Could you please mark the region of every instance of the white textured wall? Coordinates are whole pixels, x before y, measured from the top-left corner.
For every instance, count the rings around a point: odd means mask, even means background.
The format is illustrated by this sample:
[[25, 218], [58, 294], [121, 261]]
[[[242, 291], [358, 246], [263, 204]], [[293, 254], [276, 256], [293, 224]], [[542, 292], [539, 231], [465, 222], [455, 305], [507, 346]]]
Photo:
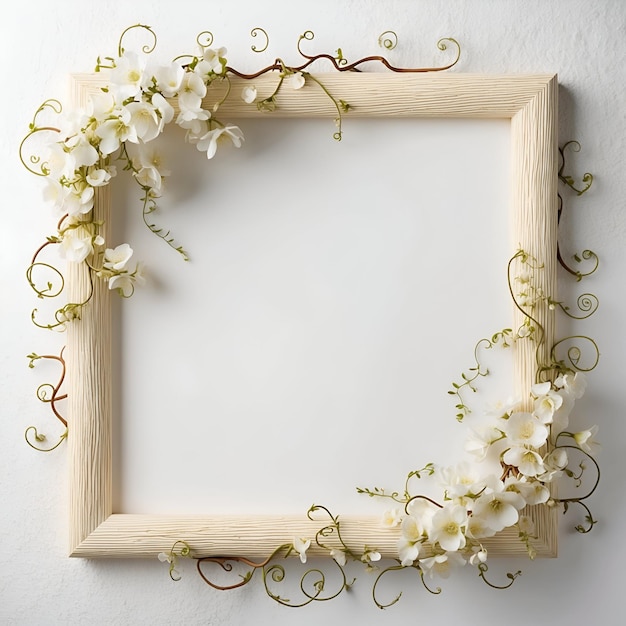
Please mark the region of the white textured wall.
[[[138, 0], [127, 2], [65, 0], [61, 2], [11, 3], [0, 21], [3, 79], [0, 155], [3, 191], [0, 260], [2, 326], [0, 330], [0, 442], [0, 622], [8, 624], [310, 624], [321, 622], [475, 624], [622, 624], [625, 498], [621, 475], [626, 469], [626, 426], [623, 418], [624, 284], [625, 255], [624, 184], [626, 122], [626, 4], [620, 0], [486, 0], [276, 1], [173, 2]], [[349, 59], [376, 52], [376, 38], [385, 28], [397, 30], [401, 43], [393, 58], [407, 67], [433, 58], [433, 44], [440, 36], [453, 36], [463, 43], [463, 57], [455, 71], [494, 73], [558, 72], [560, 80], [560, 139], [580, 139], [584, 151], [569, 163], [578, 175], [589, 168], [597, 177], [593, 189], [580, 200], [565, 192], [569, 214], [564, 217], [565, 252], [589, 247], [601, 254], [602, 270], [585, 284], [601, 298], [601, 310], [583, 328], [599, 343], [603, 356], [577, 413], [601, 426], [603, 480], [592, 505], [599, 524], [589, 536], [578, 536], [562, 524], [560, 559], [518, 564], [525, 572], [511, 590], [500, 592], [489, 589], [468, 572], [444, 583], [441, 597], [427, 594], [416, 579], [404, 578], [401, 602], [382, 614], [370, 600], [371, 583], [363, 573], [352, 594], [295, 612], [272, 603], [257, 586], [225, 594], [208, 589], [189, 567], [182, 581], [174, 585], [157, 562], [94, 562], [66, 559], [66, 450], [47, 455], [32, 452], [22, 440], [26, 425], [46, 423], [46, 413], [33, 398], [33, 378], [23, 357], [31, 351], [55, 351], [60, 340], [35, 329], [27, 318], [34, 301], [24, 279], [24, 270], [43, 233], [36, 220], [50, 222], [36, 181], [18, 164], [17, 147], [36, 106], [47, 97], [64, 97], [67, 73], [92, 70], [95, 56], [115, 50], [120, 31], [137, 21], [151, 25], [159, 35], [159, 52], [165, 60], [193, 48], [196, 32], [209, 28], [230, 51], [229, 62], [252, 70], [259, 61], [248, 52], [250, 28], [262, 25], [270, 34], [274, 53], [293, 60], [296, 37], [307, 28], [316, 32], [315, 50], [332, 51], [341, 46]]]

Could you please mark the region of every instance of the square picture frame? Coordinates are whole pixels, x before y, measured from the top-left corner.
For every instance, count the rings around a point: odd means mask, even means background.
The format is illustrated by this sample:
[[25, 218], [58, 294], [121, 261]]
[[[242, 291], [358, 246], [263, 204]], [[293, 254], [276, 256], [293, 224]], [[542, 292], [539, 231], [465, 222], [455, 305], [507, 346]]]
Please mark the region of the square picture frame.
[[[103, 281], [92, 284], [86, 264], [69, 264], [67, 278], [69, 301], [82, 303], [93, 288], [89, 307], [84, 307], [81, 318], [68, 326], [66, 347], [69, 433], [69, 554], [74, 557], [154, 557], [184, 539], [197, 557], [237, 555], [252, 558], [266, 557], [295, 537], [314, 536], [320, 525], [305, 516], [285, 515], [143, 515], [113, 512], [112, 323], [110, 293]], [[538, 288], [556, 298], [558, 145], [557, 140], [557, 79], [556, 75], [494, 76], [463, 74], [417, 74], [348, 73], [316, 75], [322, 85], [352, 105], [345, 117], [418, 117], [423, 118], [510, 119], [511, 128], [511, 234], [511, 257], [520, 248], [535, 258], [544, 268], [537, 276]], [[396, 556], [399, 530], [382, 528], [378, 516], [341, 516], [342, 536], [348, 546], [374, 546], [385, 557]], [[305, 92], [284, 90], [272, 117], [336, 117], [337, 111], [321, 89]], [[517, 394], [526, 398], [535, 378], [538, 363], [544, 356], [533, 342], [519, 342], [514, 348], [514, 387]], [[538, 556], [557, 556], [557, 510], [541, 505], [528, 508], [538, 538], [533, 544]], [[514, 529], [508, 529], [484, 541], [490, 555], [527, 555], [527, 551]], [[74, 103], [86, 107], [90, 97], [106, 85], [100, 74], [73, 76]], [[230, 94], [220, 107], [220, 113], [234, 119], [267, 115]], [[106, 187], [97, 190], [93, 219], [111, 225], [110, 190]], [[554, 341], [554, 316], [544, 307], [537, 311], [537, 319], [546, 333], [540, 350], [547, 351]], [[260, 95], [274, 91], [277, 76], [268, 75], [254, 80]], [[229, 93], [238, 95], [246, 81], [232, 77]], [[512, 310], [512, 328], [523, 324], [522, 311]], [[324, 554], [312, 545], [311, 556]]]

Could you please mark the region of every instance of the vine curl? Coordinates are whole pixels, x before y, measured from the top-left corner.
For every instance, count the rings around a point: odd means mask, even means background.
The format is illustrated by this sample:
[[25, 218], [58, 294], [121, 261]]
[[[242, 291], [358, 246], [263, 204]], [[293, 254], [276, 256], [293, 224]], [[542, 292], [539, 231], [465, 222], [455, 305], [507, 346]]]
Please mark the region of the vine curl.
[[157, 36], [153, 29], [149, 26], [141, 24], [135, 24], [125, 29], [121, 34], [118, 45], [118, 56], [121, 57], [124, 53], [123, 41], [125, 36], [130, 32], [134, 30], [145, 30], [150, 36], [152, 43], [142, 46], [142, 51], [147, 54], [149, 54], [155, 50], [157, 43]]

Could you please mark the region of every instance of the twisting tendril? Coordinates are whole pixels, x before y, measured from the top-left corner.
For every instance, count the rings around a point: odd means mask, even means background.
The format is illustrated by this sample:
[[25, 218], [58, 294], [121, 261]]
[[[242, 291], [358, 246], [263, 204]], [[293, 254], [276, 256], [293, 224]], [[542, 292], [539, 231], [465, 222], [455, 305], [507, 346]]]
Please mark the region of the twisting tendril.
[[257, 47], [254, 43], [251, 47], [251, 50], [257, 53], [261, 53], [268, 49], [269, 43], [269, 37], [267, 33], [264, 29], [259, 27], [256, 27], [251, 30], [251, 37], [257, 37], [260, 33], [265, 39], [265, 44], [261, 47]]
[[196, 41], [201, 48], [208, 48], [213, 44], [214, 38], [213, 34], [209, 31], [203, 31], [197, 35]]
[[[40, 384], [36, 391], [36, 396], [40, 401], [49, 405], [53, 414], [61, 423], [65, 428], [56, 444], [48, 448], [44, 448], [39, 445], [47, 439], [45, 435], [39, 432], [35, 426], [29, 426], [26, 430], [24, 435], [26, 441], [29, 446], [39, 451], [48, 452], [57, 448], [67, 437], [68, 431], [67, 429], [68, 425], [67, 421], [62, 415], [57, 407], [57, 403], [67, 398], [67, 394], [59, 393], [65, 379], [66, 371], [66, 364], [63, 356], [64, 348], [59, 355], [40, 355], [33, 353], [26, 356], [29, 360], [28, 368], [34, 368], [36, 363], [41, 360], [51, 360], [60, 363], [61, 367], [61, 373], [57, 384], [46, 383]], [[34, 441], [31, 441], [30, 436], [31, 434]]]
[[384, 48], [390, 51], [396, 47], [398, 43], [398, 36], [393, 30], [389, 30], [382, 33], [378, 38], [378, 42], [379, 46]]
[[136, 24], [125, 29], [121, 34], [118, 45], [118, 56], [122, 57], [124, 53], [123, 41], [125, 36], [130, 32], [136, 30], [145, 30], [151, 36], [151, 43], [143, 46], [142, 51], [147, 54], [153, 52], [157, 44], [157, 38], [156, 34], [150, 26], [140, 24]]
[[60, 115], [63, 109], [61, 103], [55, 99], [48, 99], [41, 104], [35, 113], [32, 121], [29, 125], [29, 131], [20, 144], [18, 153], [20, 160], [25, 168], [30, 172], [38, 176], [46, 177], [49, 173], [48, 163], [42, 161], [40, 156], [32, 154], [26, 158], [25, 154], [25, 147], [30, 138], [36, 134], [42, 132], [49, 132], [60, 133], [60, 129], [55, 127], [45, 125], [43, 126], [38, 126], [38, 117], [49, 110], [53, 111], [55, 114]]

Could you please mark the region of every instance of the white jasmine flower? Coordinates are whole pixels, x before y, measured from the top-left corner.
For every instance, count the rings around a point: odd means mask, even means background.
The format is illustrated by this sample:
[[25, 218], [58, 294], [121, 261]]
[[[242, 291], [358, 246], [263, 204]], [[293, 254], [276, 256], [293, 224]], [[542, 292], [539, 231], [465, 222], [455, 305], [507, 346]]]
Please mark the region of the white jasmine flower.
[[464, 507], [456, 504], [446, 506], [434, 514], [432, 520], [432, 527], [429, 534], [430, 540], [438, 543], [444, 550], [453, 552], [464, 547], [466, 543], [464, 532], [467, 521], [467, 513]]
[[[534, 385], [532, 389], [536, 399], [534, 405], [534, 413], [544, 424], [548, 424], [552, 422], [555, 411], [559, 409], [563, 402], [563, 398], [558, 392], [552, 391], [550, 383], [538, 385]], [[539, 387], [543, 391], [538, 391]]]
[[43, 190], [43, 195], [44, 201], [51, 203], [55, 209], [61, 213], [65, 212], [63, 208], [65, 203], [66, 198], [70, 195], [71, 191], [68, 187], [61, 184], [57, 179], [48, 177], [46, 180], [46, 184]]
[[369, 549], [367, 547], [364, 553], [361, 557], [361, 561], [367, 564], [374, 562], [380, 561], [382, 557], [379, 551]]
[[109, 183], [112, 176], [111, 171], [104, 168], [91, 167], [88, 171], [86, 176], [86, 180], [88, 184], [92, 187], [96, 187], [103, 186]]
[[77, 169], [83, 166], [93, 166], [99, 159], [99, 155], [96, 149], [88, 141], [84, 134], [80, 133], [71, 137], [66, 140], [65, 145], [70, 149], [72, 161], [72, 168]]
[[111, 290], [117, 289], [120, 294], [125, 297], [129, 297], [134, 292], [134, 286], [132, 278], [129, 274], [120, 274], [110, 277], [108, 282], [110, 291]]
[[420, 524], [418, 519], [412, 516], [407, 516], [402, 521], [401, 530], [402, 528], [402, 536], [398, 543], [398, 547], [399, 557], [403, 566], [407, 566], [412, 565], [419, 555], [419, 550], [420, 544], [424, 537], [424, 529]]
[[540, 480], [532, 480], [528, 481], [522, 480], [512, 479], [507, 481], [506, 490], [515, 492], [520, 494], [524, 500], [528, 505], [534, 505], [546, 503], [550, 497], [550, 491]]
[[489, 426], [478, 429], [471, 429], [464, 446], [466, 451], [476, 456], [478, 461], [484, 460], [488, 452], [491, 445], [503, 437], [502, 431], [493, 426]]
[[85, 184], [81, 186], [76, 185], [70, 189], [68, 194], [64, 198], [62, 209], [69, 215], [73, 217], [86, 214], [93, 208], [94, 196], [94, 188]]
[[169, 65], [163, 65], [156, 67], [153, 73], [156, 83], [157, 89], [166, 97], [171, 97], [175, 96], [181, 87], [185, 71], [183, 67], [177, 63], [174, 62]]
[[305, 79], [304, 75], [300, 72], [294, 72], [287, 75], [285, 79], [285, 83], [290, 87], [295, 90], [299, 89], [303, 87], [305, 83]]
[[150, 188], [154, 196], [160, 195], [162, 188], [162, 179], [170, 174], [169, 170], [165, 168], [161, 154], [156, 147], [139, 144], [130, 150], [132, 157], [133, 167], [137, 170], [133, 174], [140, 185]]
[[129, 125], [134, 128], [134, 132], [129, 140], [135, 143], [140, 142], [149, 142], [159, 135], [163, 127], [163, 123], [161, 119], [157, 114], [156, 108], [147, 102], [131, 102], [126, 107], [130, 115]]
[[207, 120], [210, 116], [209, 112], [202, 109], [202, 100], [206, 94], [206, 86], [201, 77], [197, 74], [193, 72], [186, 72], [183, 78], [181, 86], [178, 95], [178, 102], [180, 110], [179, 120], [184, 121], [189, 121], [195, 119]]
[[130, 259], [132, 257], [133, 251], [128, 243], [123, 243], [113, 249], [107, 248], [105, 251], [104, 256], [103, 267], [111, 270], [118, 271], [123, 270]]
[[306, 563], [307, 559], [306, 551], [307, 551], [311, 544], [311, 540], [297, 537], [293, 539], [293, 547], [295, 551], [299, 554], [300, 559], [302, 563]]
[[469, 559], [469, 563], [476, 566], [485, 563], [487, 559], [488, 554], [486, 548], [485, 550], [482, 545], [480, 546], [476, 546], [472, 548], [472, 554]]
[[241, 96], [244, 102], [248, 104], [252, 103], [256, 100], [257, 96], [257, 92], [256, 87], [252, 86], [245, 86], [242, 90]]
[[484, 489], [484, 481], [481, 481], [479, 476], [474, 467], [468, 463], [464, 462], [452, 468], [443, 468], [440, 473], [441, 482], [448, 497], [457, 504], [466, 505], [468, 500], [467, 496], [471, 496], [475, 495]]
[[515, 445], [525, 445], [537, 448], [543, 445], [546, 441], [549, 433], [548, 429], [534, 414], [518, 412], [511, 415], [504, 425], [504, 431], [508, 439]]
[[101, 140], [99, 146], [100, 152], [105, 156], [115, 152], [120, 146], [122, 142], [130, 141], [134, 143], [138, 143], [138, 140], [135, 127], [131, 123], [131, 115], [127, 108], [119, 109], [119, 115], [108, 119], [101, 123], [96, 130], [96, 134]]
[[486, 524], [482, 518], [473, 514], [468, 517], [468, 521], [466, 527], [466, 536], [476, 539], [480, 539], [493, 536], [496, 531]]
[[105, 92], [100, 91], [90, 96], [88, 111], [89, 109], [89, 115], [100, 122], [112, 116], [114, 110], [119, 108], [113, 94], [109, 91]]
[[507, 527], [514, 525], [518, 521], [519, 515], [518, 511], [525, 507], [525, 502], [521, 495], [512, 491], [502, 491], [482, 494], [476, 501], [472, 513], [472, 517], [480, 518], [482, 522], [496, 532], [500, 531]]
[[550, 482], [560, 477], [568, 462], [567, 451], [561, 448], [556, 448], [544, 457], [544, 464], [545, 472], [538, 477], [542, 482]]
[[413, 518], [424, 533], [429, 534], [432, 526], [432, 519], [438, 508], [427, 500], [422, 498], [415, 498], [408, 503], [407, 507], [407, 511], [410, 517]]
[[402, 521], [402, 510], [395, 508], [393, 509], [387, 510], [383, 513], [382, 520], [382, 525], [387, 528], [392, 528], [399, 525]]
[[501, 418], [507, 416], [518, 407], [521, 401], [519, 398], [508, 397], [505, 401], [499, 401], [489, 404], [486, 409], [485, 414], [492, 417]]
[[587, 381], [583, 372], [578, 372], [575, 374], [566, 374], [556, 379], [555, 384], [558, 387], [562, 387], [568, 394], [572, 395], [575, 399], [579, 399], [583, 396], [586, 389]]
[[174, 115], [174, 109], [166, 99], [159, 93], [155, 93], [152, 97], [151, 101], [153, 105], [157, 111], [161, 120], [161, 127], [165, 124], [171, 123]]
[[594, 424], [590, 429], [581, 431], [573, 434], [573, 436], [576, 443], [582, 450], [588, 454], [592, 454], [593, 448], [600, 445], [595, 438], [598, 430], [598, 426]]
[[503, 460], [507, 464], [518, 468], [520, 472], [526, 476], [534, 477], [543, 473], [545, 469], [543, 465], [543, 460], [537, 452], [531, 449], [520, 446], [514, 446], [505, 452], [503, 456]]
[[223, 74], [226, 64], [225, 56], [227, 52], [227, 48], [221, 47], [216, 50], [209, 48], [206, 49], [203, 54], [203, 59], [197, 64], [196, 71], [199, 72], [207, 81], [210, 73], [219, 75]]
[[206, 151], [208, 160], [216, 154], [218, 143], [229, 139], [236, 147], [240, 147], [243, 142], [243, 134], [237, 126], [231, 125], [214, 129], [209, 131], [204, 135], [198, 139], [196, 146], [199, 151]]
[[466, 562], [458, 552], [451, 552], [453, 553], [440, 554], [420, 560], [419, 563], [424, 573], [429, 575], [432, 580], [436, 575], [444, 578], [448, 578], [452, 570], [456, 567], [464, 566]]
[[330, 554], [331, 558], [333, 558], [337, 563], [339, 565], [343, 567], [346, 563], [346, 553], [342, 550], [335, 549], [331, 549]]
[[165, 552], [160, 552], [157, 556], [159, 561], [163, 562], [172, 563], [174, 562], [174, 558], [169, 554], [163, 553]]
[[111, 70], [110, 75], [110, 84], [112, 92], [116, 95], [119, 101], [124, 101], [130, 98], [136, 97], [141, 91], [142, 82], [144, 78], [145, 58], [138, 56], [135, 52], [126, 51], [116, 62], [116, 67]]
[[88, 226], [79, 225], [79, 226], [67, 228], [63, 231], [60, 249], [61, 255], [69, 261], [79, 263], [83, 262], [89, 255], [93, 253], [93, 245], [104, 245], [104, 239], [99, 236], [94, 236], [92, 232]]

